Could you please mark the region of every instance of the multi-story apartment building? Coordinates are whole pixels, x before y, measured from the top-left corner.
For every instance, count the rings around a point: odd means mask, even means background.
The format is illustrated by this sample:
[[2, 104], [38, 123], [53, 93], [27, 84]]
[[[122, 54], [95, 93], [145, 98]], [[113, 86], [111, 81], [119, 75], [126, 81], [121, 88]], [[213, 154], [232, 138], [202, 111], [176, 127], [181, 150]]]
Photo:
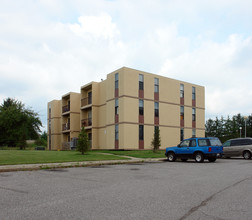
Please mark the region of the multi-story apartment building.
[[78, 137], [80, 130], [79, 121], [80, 123], [80, 94], [71, 92], [62, 96], [62, 100], [54, 100], [48, 103], [48, 149], [53, 150], [65, 149], [69, 149], [70, 147], [71, 140]]
[[[81, 87], [80, 94], [74, 93], [70, 93], [62, 97], [60, 101], [55, 100], [48, 103], [48, 116], [49, 124], [48, 141], [49, 149], [61, 149], [75, 137], [77, 137], [81, 127], [84, 127], [89, 137], [93, 149], [151, 149], [151, 142], [153, 138], [155, 126], [159, 127], [161, 140], [161, 150], [168, 146], [177, 145], [182, 139], [194, 136], [205, 136], [205, 100], [204, 87], [133, 69], [123, 67], [107, 75], [107, 79], [100, 82], [92, 82]], [[67, 109], [70, 101], [70, 110]], [[63, 126], [59, 126], [60, 122]]]

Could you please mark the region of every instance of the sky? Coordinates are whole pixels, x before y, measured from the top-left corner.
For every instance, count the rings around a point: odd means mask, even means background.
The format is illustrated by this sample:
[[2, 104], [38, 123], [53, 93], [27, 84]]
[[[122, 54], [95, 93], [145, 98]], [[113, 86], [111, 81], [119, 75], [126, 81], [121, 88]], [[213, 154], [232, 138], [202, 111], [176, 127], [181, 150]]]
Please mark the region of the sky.
[[124, 66], [200, 85], [205, 86], [206, 113], [206, 119], [237, 114], [248, 115], [252, 114], [252, 0], [144, 0], [0, 0], [0, 104], [8, 97], [17, 99], [33, 110], [38, 113], [44, 126], [41, 130], [46, 130], [47, 120], [47, 103], [54, 99], [59, 99], [68, 92], [80, 92], [80, 87], [92, 81], [101, 81], [109, 73]]

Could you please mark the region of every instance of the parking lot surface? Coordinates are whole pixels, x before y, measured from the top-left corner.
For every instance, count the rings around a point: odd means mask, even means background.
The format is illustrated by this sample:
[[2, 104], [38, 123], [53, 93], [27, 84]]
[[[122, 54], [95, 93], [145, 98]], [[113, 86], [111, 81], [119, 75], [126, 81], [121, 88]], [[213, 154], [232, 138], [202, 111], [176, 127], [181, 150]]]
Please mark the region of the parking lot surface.
[[252, 219], [252, 160], [236, 159], [219, 159], [214, 163], [207, 162], [200, 164], [196, 163], [192, 160], [187, 162], [160, 162], [150, 163], [100, 166], [47, 170], [0, 173], [0, 219], [81, 219], [106, 219], [110, 220], [117, 219], [199, 219]]

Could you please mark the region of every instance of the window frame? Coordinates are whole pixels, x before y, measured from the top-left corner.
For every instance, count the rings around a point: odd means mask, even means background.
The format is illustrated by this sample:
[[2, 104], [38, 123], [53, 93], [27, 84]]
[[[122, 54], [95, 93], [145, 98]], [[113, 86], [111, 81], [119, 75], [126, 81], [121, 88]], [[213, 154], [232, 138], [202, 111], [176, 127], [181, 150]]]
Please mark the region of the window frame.
[[119, 101], [117, 97], [115, 100], [115, 115], [118, 115], [119, 113]]
[[159, 93], [159, 78], [154, 78], [154, 91], [155, 93]]
[[184, 98], [184, 84], [180, 84], [180, 98]]
[[180, 120], [184, 120], [184, 106], [180, 106]]
[[192, 100], [196, 100], [196, 87], [192, 87]]
[[119, 126], [117, 123], [115, 126], [115, 140], [119, 140]]
[[143, 141], [144, 139], [144, 125], [139, 125], [139, 140]]
[[192, 108], [192, 121], [196, 121], [196, 108]]
[[119, 74], [117, 72], [115, 75], [115, 89], [118, 89], [119, 87]]
[[154, 102], [154, 113], [155, 117], [159, 117], [159, 102]]
[[143, 74], [139, 74], [139, 90], [144, 90], [144, 75]]
[[144, 115], [144, 100], [143, 99], [139, 99], [139, 115]]

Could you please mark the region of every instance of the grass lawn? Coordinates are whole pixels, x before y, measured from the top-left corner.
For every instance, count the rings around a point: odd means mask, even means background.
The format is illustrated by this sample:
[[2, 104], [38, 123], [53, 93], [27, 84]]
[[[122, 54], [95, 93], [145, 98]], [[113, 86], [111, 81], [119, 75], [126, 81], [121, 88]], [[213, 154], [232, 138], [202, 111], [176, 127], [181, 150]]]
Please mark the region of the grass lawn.
[[165, 150], [159, 150], [159, 151], [155, 153], [151, 150], [132, 150], [126, 151], [128, 150], [122, 151], [107, 151], [103, 150], [105, 151], [98, 151], [100, 152], [104, 152], [116, 155], [121, 155], [134, 157], [139, 158], [162, 158], [166, 157], [165, 154]]
[[46, 163], [70, 162], [87, 161], [111, 160], [121, 160], [126, 159], [116, 155], [103, 155], [99, 153], [101, 152], [95, 151], [90, 151], [86, 154], [85, 155], [81, 155], [81, 153], [76, 151], [45, 151], [25, 150], [0, 150], [0, 165], [4, 165], [25, 164]]

